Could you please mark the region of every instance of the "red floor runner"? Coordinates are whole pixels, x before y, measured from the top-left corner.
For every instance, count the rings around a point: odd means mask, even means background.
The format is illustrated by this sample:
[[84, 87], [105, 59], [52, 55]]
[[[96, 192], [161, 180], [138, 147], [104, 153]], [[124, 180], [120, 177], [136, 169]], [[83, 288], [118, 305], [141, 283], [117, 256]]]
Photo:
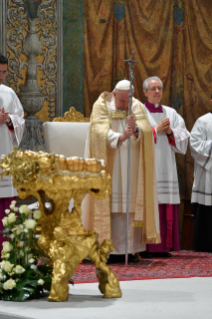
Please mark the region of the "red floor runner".
[[[120, 281], [133, 280], [157, 279], [170, 278], [203, 277], [212, 276], [212, 253], [200, 253], [189, 251], [183, 251], [179, 252], [172, 252], [172, 258], [166, 258], [143, 259], [137, 264], [129, 264], [129, 266], [125, 266], [124, 264], [117, 264], [109, 265], [117, 276]], [[98, 282], [96, 275], [96, 270], [94, 265], [88, 262], [86, 262], [79, 265], [75, 273], [72, 277], [75, 284], [80, 283], [85, 283]]]

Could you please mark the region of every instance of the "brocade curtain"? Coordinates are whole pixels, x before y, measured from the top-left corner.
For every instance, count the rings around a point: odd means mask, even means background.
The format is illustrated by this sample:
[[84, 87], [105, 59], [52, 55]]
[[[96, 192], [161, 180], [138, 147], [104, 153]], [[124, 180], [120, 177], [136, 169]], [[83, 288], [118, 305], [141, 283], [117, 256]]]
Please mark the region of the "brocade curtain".
[[[138, 62], [134, 69], [135, 79], [135, 95], [140, 101], [145, 102], [142, 85], [145, 78], [155, 75], [161, 78], [164, 85], [163, 104], [173, 107], [184, 119], [188, 130], [191, 130], [197, 118], [212, 109], [210, 102], [212, 73], [212, 5], [211, 0], [99, 0], [74, 0], [70, 3], [77, 2], [78, 8], [80, 2], [83, 7], [83, 12], [77, 21], [83, 21], [84, 29], [84, 44], [83, 48], [84, 58], [80, 65], [83, 65], [83, 76], [81, 80], [85, 115], [89, 117], [92, 109], [92, 105], [103, 91], [112, 91], [116, 83], [124, 77], [128, 78], [128, 65], [124, 64], [124, 59], [128, 59], [132, 50], [135, 52], [134, 57]], [[193, 161], [188, 148], [186, 156], [178, 155], [177, 160], [181, 199], [190, 199], [193, 180]], [[83, 106], [76, 103], [76, 107], [80, 110]]]

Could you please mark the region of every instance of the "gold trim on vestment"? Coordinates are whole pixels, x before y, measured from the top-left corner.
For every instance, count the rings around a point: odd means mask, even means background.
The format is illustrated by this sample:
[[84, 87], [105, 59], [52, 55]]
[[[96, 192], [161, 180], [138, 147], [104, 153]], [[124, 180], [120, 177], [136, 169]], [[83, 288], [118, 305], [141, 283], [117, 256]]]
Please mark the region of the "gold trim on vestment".
[[156, 238], [152, 239], [148, 239], [146, 240], [146, 244], [157, 244], [161, 243], [161, 238], [160, 234], [156, 233]]
[[144, 225], [143, 221], [134, 221], [132, 225], [134, 227], [143, 227]]
[[[104, 160], [107, 167], [108, 172], [112, 175], [113, 167], [110, 163], [111, 163], [111, 158], [113, 159], [115, 154], [115, 150], [111, 150], [108, 153], [107, 144], [107, 137], [110, 126], [109, 115], [106, 104], [105, 95], [103, 92], [95, 103], [93, 107], [91, 122], [90, 137], [90, 156], [96, 158]], [[104, 239], [109, 239], [111, 236], [111, 196], [103, 199], [94, 199], [93, 210], [93, 228], [99, 235], [99, 240], [100, 244]], [[107, 160], [109, 156], [109, 161]]]
[[144, 225], [142, 235], [142, 242], [145, 243], [150, 240], [153, 241], [157, 236], [156, 231], [154, 209], [154, 175], [155, 171], [154, 162], [154, 149], [152, 129], [148, 120], [144, 112], [144, 106], [137, 100], [133, 98], [132, 103], [132, 112], [136, 121], [136, 125], [141, 129], [140, 148], [139, 163], [138, 174], [137, 197], [136, 202], [135, 217], [135, 221], [143, 221]]
[[113, 111], [111, 112], [110, 113], [110, 118], [113, 120], [119, 120], [117, 119], [121, 120], [126, 118], [126, 113], [124, 112], [117, 111]]

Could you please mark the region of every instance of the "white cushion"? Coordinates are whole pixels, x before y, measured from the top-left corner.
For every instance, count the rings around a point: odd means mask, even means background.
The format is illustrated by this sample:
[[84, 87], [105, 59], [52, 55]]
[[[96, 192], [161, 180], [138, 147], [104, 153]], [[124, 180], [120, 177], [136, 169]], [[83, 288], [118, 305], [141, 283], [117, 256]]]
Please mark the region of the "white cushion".
[[84, 152], [87, 134], [88, 132], [90, 123], [88, 122], [51, 122], [47, 122], [43, 124], [44, 128], [44, 136], [46, 147], [47, 152], [53, 152], [56, 154], [60, 154], [66, 157], [75, 156], [84, 157]]

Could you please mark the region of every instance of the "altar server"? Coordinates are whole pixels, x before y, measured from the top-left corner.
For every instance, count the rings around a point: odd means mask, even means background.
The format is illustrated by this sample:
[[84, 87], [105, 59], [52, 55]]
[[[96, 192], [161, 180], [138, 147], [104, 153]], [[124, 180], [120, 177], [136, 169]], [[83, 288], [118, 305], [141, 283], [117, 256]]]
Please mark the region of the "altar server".
[[[7, 72], [8, 62], [7, 58], [0, 54], [0, 156], [9, 154], [13, 150], [14, 146], [18, 147], [21, 141], [24, 129], [24, 125], [25, 121], [23, 118], [24, 114], [23, 108], [17, 96], [14, 91], [10, 88], [2, 84], [6, 76]], [[5, 211], [9, 206], [13, 198], [17, 195], [17, 191], [13, 186], [12, 177], [5, 177], [1, 180], [0, 178], [0, 230], [2, 230], [3, 226], [1, 221], [4, 216], [5, 218]], [[2, 244], [2, 234], [0, 234], [0, 249]]]
[[194, 179], [192, 191], [192, 195], [191, 202], [195, 203], [194, 208], [194, 226], [193, 249], [197, 251], [212, 252], [212, 116], [211, 111], [197, 119], [195, 123], [191, 132], [190, 141], [190, 146], [191, 154], [194, 159]]
[[93, 106], [90, 130], [87, 142], [85, 157], [91, 157], [104, 159], [108, 171], [112, 177], [112, 194], [111, 198], [101, 200], [95, 200], [89, 222], [91, 224], [84, 225], [88, 229], [94, 229], [99, 235], [100, 243], [103, 239], [112, 238], [115, 249], [114, 254], [121, 255], [125, 255], [126, 221], [127, 187], [127, 169], [128, 139], [131, 138], [131, 156], [130, 179], [129, 226], [129, 253], [133, 254], [145, 250], [145, 243], [151, 243], [160, 242], [158, 207], [156, 188], [154, 148], [154, 144], [151, 127], [147, 118], [144, 106], [135, 98], [132, 99], [132, 115], [128, 116], [130, 82], [126, 80], [121, 80], [116, 86], [113, 93], [103, 92]]
[[156, 245], [147, 245], [147, 252], [152, 253], [148, 255], [151, 256], [171, 257], [170, 250], [180, 251], [178, 224], [177, 206], [180, 202], [177, 171], [175, 157], [175, 153], [185, 154], [187, 147], [189, 137], [189, 133], [186, 128], [183, 118], [171, 107], [165, 106], [160, 103], [163, 93], [163, 83], [159, 78], [154, 76], [146, 79], [143, 83], [143, 91], [148, 100], [145, 104], [147, 113], [152, 129], [154, 136], [155, 146], [156, 166], [157, 186], [159, 206], [161, 243]]

